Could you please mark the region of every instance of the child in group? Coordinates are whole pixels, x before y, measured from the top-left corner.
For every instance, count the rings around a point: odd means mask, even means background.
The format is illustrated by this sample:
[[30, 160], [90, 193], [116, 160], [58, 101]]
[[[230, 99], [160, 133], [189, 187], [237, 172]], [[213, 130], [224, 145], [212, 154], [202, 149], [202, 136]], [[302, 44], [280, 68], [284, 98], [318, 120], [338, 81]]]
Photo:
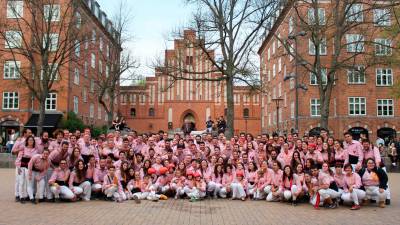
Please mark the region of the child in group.
[[206, 184], [201, 175], [199, 172], [195, 172], [193, 175], [195, 179], [194, 183], [194, 187], [189, 191], [187, 193], [188, 197], [189, 197], [191, 202], [194, 202], [205, 197], [206, 195]]
[[164, 167], [160, 167], [159, 170], [159, 174], [160, 174], [158, 178], [157, 177], [156, 185], [158, 192], [163, 193], [161, 194], [166, 194], [170, 189], [170, 184], [169, 184], [167, 176], [168, 168]]
[[[157, 170], [154, 168], [149, 168], [148, 171], [149, 176], [150, 174], [149, 185], [150, 183], [149, 192], [147, 198], [148, 200], [155, 201], [162, 200], [166, 200], [168, 199], [167, 196], [166, 196], [162, 194], [157, 194], [158, 192], [158, 184], [157, 182], [158, 178], [156, 173], [157, 173]], [[163, 172], [166, 172], [164, 169], [163, 170]], [[160, 171], [160, 170], [158, 171], [159, 173]], [[164, 168], [166, 167], [162, 167]]]
[[265, 199], [265, 192], [264, 190], [266, 186], [266, 181], [263, 170], [262, 171], [261, 169], [257, 171], [257, 175], [255, 185], [253, 197], [253, 200], [258, 200]]
[[181, 170], [177, 170], [175, 171], [175, 175], [172, 179], [170, 183], [171, 190], [175, 192], [175, 199], [177, 199], [181, 197], [185, 194], [184, 189], [185, 185], [184, 185], [186, 180], [184, 176], [182, 176]]
[[215, 164], [214, 173], [213, 171], [211, 180], [208, 184], [208, 189], [207, 191], [213, 195], [213, 198], [218, 198], [218, 196], [220, 193], [222, 186], [222, 180], [224, 175], [223, 166], [222, 164]]
[[246, 196], [247, 185], [247, 181], [248, 180], [244, 179], [244, 174], [243, 170], [239, 170], [237, 171], [236, 172], [236, 182], [235, 180], [232, 184], [231, 182], [232, 198], [232, 200], [236, 199], [240, 199], [245, 202]]

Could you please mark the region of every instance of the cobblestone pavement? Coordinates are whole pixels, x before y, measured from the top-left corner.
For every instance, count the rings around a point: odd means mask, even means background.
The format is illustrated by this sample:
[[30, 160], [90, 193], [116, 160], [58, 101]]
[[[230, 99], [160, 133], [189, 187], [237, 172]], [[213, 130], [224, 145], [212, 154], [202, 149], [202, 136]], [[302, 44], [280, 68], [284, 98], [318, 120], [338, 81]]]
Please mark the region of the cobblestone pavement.
[[171, 200], [155, 202], [144, 201], [140, 204], [136, 204], [132, 201], [120, 203], [98, 201], [71, 203], [44, 203], [37, 205], [15, 203], [13, 198], [14, 176], [14, 169], [0, 169], [1, 184], [0, 195], [0, 225], [24, 224], [28, 225], [53, 224], [94, 224], [99, 225], [139, 224], [154, 225], [158, 224], [177, 225], [213, 224], [217, 225], [232, 224], [246, 224], [250, 225], [261, 224], [353, 224], [399, 224], [400, 218], [399, 190], [400, 184], [400, 174], [390, 174], [390, 183], [392, 191], [392, 204], [384, 209], [373, 206], [364, 207], [359, 211], [350, 211], [347, 206], [332, 210], [315, 210], [308, 204], [303, 204], [296, 207], [283, 203], [268, 203], [264, 201], [249, 201], [244, 202], [227, 200], [207, 200], [191, 203], [187, 200]]

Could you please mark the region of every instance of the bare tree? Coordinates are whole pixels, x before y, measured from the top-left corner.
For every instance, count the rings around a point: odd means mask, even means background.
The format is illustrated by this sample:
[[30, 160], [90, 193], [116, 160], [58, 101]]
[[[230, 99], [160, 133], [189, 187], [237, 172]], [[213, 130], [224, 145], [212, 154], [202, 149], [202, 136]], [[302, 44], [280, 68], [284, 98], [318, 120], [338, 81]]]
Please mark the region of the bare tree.
[[[24, 64], [20, 66], [16, 65], [18, 72], [21, 85], [28, 88], [30, 93], [39, 103], [39, 113], [37, 134], [42, 131], [45, 114], [45, 106], [49, 93], [55, 93], [59, 91], [60, 86], [56, 83], [63, 79], [68, 79], [69, 73], [68, 68], [68, 64], [76, 58], [72, 57], [82, 41], [84, 31], [81, 18], [74, 17], [81, 3], [76, 1], [36, 0], [23, 0], [25, 1], [7, 1], [8, 11], [13, 19], [11, 20], [6, 17], [0, 18], [0, 38], [5, 41], [5, 48], [0, 50], [4, 56], [11, 58], [15, 61], [22, 61]], [[24, 3], [21, 8], [20, 2]]]
[[[247, 85], [255, 89], [261, 89], [258, 66], [256, 55], [256, 49], [259, 45], [262, 37], [266, 31], [268, 20], [275, 15], [275, 11], [279, 6], [278, 1], [274, 0], [232, 0], [228, 1], [224, 0], [186, 0], [187, 4], [196, 5], [197, 9], [192, 18], [192, 23], [183, 30], [194, 30], [201, 39], [192, 39], [190, 43], [186, 43], [186, 47], [201, 50], [201, 54], [197, 55], [192, 58], [187, 59], [183, 52], [179, 52], [171, 62], [166, 60], [164, 64], [158, 63], [162, 72], [171, 78], [170, 85], [174, 85], [174, 82], [178, 80], [187, 80], [205, 82], [214, 82], [225, 87], [226, 91], [227, 113], [227, 128], [226, 133], [227, 137], [232, 137], [234, 132], [234, 99], [233, 94], [235, 84], [240, 83]], [[200, 70], [188, 65], [198, 60], [206, 61], [209, 66]], [[178, 32], [175, 36], [181, 36], [183, 32]]]
[[126, 81], [132, 81], [136, 75], [135, 70], [139, 66], [137, 61], [129, 50], [127, 45], [132, 38], [129, 33], [129, 30], [132, 16], [129, 8], [126, 8], [126, 2], [121, 1], [116, 12], [112, 19], [113, 24], [116, 31], [119, 35], [116, 39], [116, 43], [120, 48], [110, 52], [109, 54], [102, 54], [107, 64], [105, 74], [99, 73], [95, 82], [97, 87], [96, 94], [98, 101], [104, 108], [107, 114], [107, 120], [108, 126], [111, 126], [115, 112], [117, 108], [116, 105], [120, 94], [119, 90], [120, 84]]
[[[320, 104], [320, 126], [328, 130], [328, 121], [330, 113], [330, 105], [332, 96], [332, 92], [335, 86], [335, 81], [344, 77], [338, 77], [343, 72], [348, 70], [356, 77], [364, 77], [367, 69], [376, 65], [387, 65], [391, 63], [390, 59], [393, 47], [389, 41], [378, 41], [375, 37], [385, 31], [381, 28], [387, 26], [393, 14], [393, 9], [399, 5], [398, 1], [385, 1], [384, 5], [381, 1], [339, 0], [332, 0], [328, 3], [315, 0], [300, 0], [288, 2], [294, 10], [294, 17], [299, 21], [289, 20], [289, 26], [295, 26], [287, 38], [275, 36], [285, 47], [285, 54], [296, 59], [297, 65], [302, 68], [305, 74], [295, 74], [297, 80], [302, 76], [310, 76], [314, 81], [318, 88]], [[306, 36], [302, 43], [309, 46], [306, 51], [301, 52], [297, 51], [295, 44], [297, 38], [301, 38], [301, 36]], [[378, 14], [374, 14], [375, 10], [381, 10]], [[385, 37], [389, 40], [393, 40], [394, 37]], [[328, 54], [326, 49], [332, 49]], [[329, 4], [329, 8], [325, 7]]]

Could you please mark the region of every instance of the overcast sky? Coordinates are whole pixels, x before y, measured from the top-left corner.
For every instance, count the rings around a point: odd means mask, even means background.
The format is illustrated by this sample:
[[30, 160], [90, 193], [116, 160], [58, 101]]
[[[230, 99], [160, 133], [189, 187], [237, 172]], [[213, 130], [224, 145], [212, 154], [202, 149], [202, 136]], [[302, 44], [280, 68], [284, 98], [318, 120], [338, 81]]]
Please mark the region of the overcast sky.
[[[130, 31], [134, 37], [132, 43], [130, 43], [129, 47], [134, 54], [140, 61], [141, 67], [139, 71], [145, 76], [149, 76], [154, 75], [154, 71], [149, 67], [155, 58], [162, 56], [167, 44], [169, 44], [170, 48], [172, 43], [165, 42], [168, 35], [174, 28], [182, 26], [188, 22], [192, 11], [189, 7], [185, 5], [184, 0], [122, 0], [128, 4], [126, 7], [132, 11], [132, 19]], [[99, 3], [102, 10], [106, 12], [109, 17], [117, 10], [118, 6], [117, 2], [122, 1], [120, 0], [97, 0]]]

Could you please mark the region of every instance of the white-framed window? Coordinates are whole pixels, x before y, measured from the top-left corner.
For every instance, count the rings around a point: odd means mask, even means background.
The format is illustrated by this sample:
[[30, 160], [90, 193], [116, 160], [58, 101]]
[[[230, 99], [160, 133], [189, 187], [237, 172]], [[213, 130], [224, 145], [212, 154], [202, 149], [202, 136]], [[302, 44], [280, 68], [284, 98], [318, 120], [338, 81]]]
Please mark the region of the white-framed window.
[[91, 53], [91, 67], [94, 69], [96, 65], [96, 57], [94, 53]]
[[106, 58], [109, 59], [110, 55], [110, 47], [108, 44], [106, 47]]
[[43, 48], [46, 49], [46, 47], [49, 51], [53, 52], [57, 50], [58, 46], [59, 38], [59, 34], [55, 33], [51, 33], [48, 35], [44, 35], [43, 38]]
[[281, 97], [282, 95], [282, 84], [280, 81], [278, 84], [278, 97]]
[[88, 77], [88, 63], [86, 60], [84, 63], [84, 77]]
[[75, 68], [74, 71], [74, 84], [79, 85], [80, 79], [80, 73], [78, 68]]
[[276, 88], [274, 85], [272, 93], [272, 97], [273, 99], [277, 98], [276, 92]]
[[95, 44], [96, 42], [96, 31], [94, 30], [92, 30], [92, 44]]
[[276, 75], [276, 64], [273, 64], [273, 70], [272, 68], [273, 72], [273, 77], [277, 76]]
[[357, 53], [364, 52], [364, 36], [359, 34], [346, 34], [346, 38], [347, 52], [352, 53]]
[[394, 116], [394, 108], [393, 99], [377, 99], [377, 116]]
[[[319, 55], [327, 55], [327, 42], [326, 38], [322, 38], [320, 41], [319, 46]], [[311, 55], [315, 55], [316, 53], [316, 46], [312, 39], [309, 39], [309, 54]]]
[[80, 57], [80, 44], [79, 40], [75, 40], [75, 49], [74, 50], [76, 57]]
[[[319, 25], [325, 25], [326, 21], [325, 14], [325, 9], [323, 8], [317, 8], [318, 24]], [[311, 25], [316, 25], [317, 18], [316, 20], [315, 15], [315, 8], [309, 8], [308, 11], [308, 24]]]
[[109, 77], [110, 69], [110, 68], [107, 64], [105, 67], [105, 75], [107, 79]]
[[379, 86], [392, 86], [393, 84], [393, 76], [392, 69], [390, 68], [377, 68], [376, 71], [376, 85]]
[[90, 103], [89, 110], [89, 116], [90, 118], [94, 118], [94, 104], [92, 103]]
[[354, 68], [350, 69], [347, 70], [348, 84], [364, 84], [366, 83], [365, 72], [365, 68], [366, 67], [358, 65], [360, 66], [355, 66]]
[[277, 42], [273, 41], [272, 46], [272, 55], [275, 55], [276, 51], [276, 44], [275, 43]]
[[7, 18], [10, 19], [22, 18], [23, 16], [23, 1], [11, 1], [9, 0], [7, 3]]
[[294, 29], [294, 20], [292, 16], [289, 17], [288, 26], [288, 33], [291, 34], [293, 33]]
[[348, 99], [349, 115], [366, 115], [366, 98], [364, 97], [349, 97]]
[[270, 61], [271, 55], [271, 50], [272, 49], [268, 48], [267, 53], [267, 60]]
[[293, 119], [295, 118], [295, 102], [292, 101], [290, 104], [290, 116], [291, 114], [290, 118]]
[[22, 33], [21, 31], [9, 30], [11, 31], [6, 31], [5, 38], [5, 48], [11, 49], [12, 48], [21, 48], [22, 44]]
[[[49, 64], [48, 67], [49, 74], [48, 72], [47, 76], [49, 80], [49, 81], [53, 81], [58, 80], [59, 76], [59, 73], [58, 64]], [[43, 80], [45, 76], [45, 72], [43, 68], [41, 70], [40, 79]]]
[[87, 101], [87, 88], [85, 87], [83, 87], [82, 94], [83, 102], [86, 103]]
[[320, 107], [321, 109], [320, 103], [320, 99], [310, 99], [310, 115], [313, 116], [321, 116], [321, 112]]
[[280, 48], [281, 46], [281, 36], [279, 32], [277, 35], [277, 40], [278, 38], [277, 43], [277, 48]]
[[98, 106], [97, 119], [100, 119], [98, 120], [102, 119], [102, 108], [99, 104]]
[[75, 114], [78, 114], [79, 110], [79, 100], [78, 96], [74, 96], [73, 99], [73, 110]]
[[19, 109], [19, 93], [17, 92], [3, 92], [3, 109], [11, 110], [15, 110]]
[[[327, 85], [327, 70], [326, 68], [322, 68], [321, 71], [321, 75], [320, 77], [323, 85]], [[317, 77], [315, 73], [310, 72], [310, 85], [318, 85], [318, 82]]]
[[363, 5], [361, 4], [354, 4], [349, 3], [352, 4], [348, 6], [346, 10], [347, 11], [346, 20], [348, 22], [362, 22], [363, 20]]
[[20, 74], [21, 62], [19, 61], [5, 61], [4, 66], [4, 79], [18, 79], [20, 78]]
[[61, 9], [59, 4], [54, 4], [50, 5], [44, 5], [44, 17], [45, 21], [47, 21], [56, 22], [60, 20], [60, 9]]
[[374, 42], [375, 42], [375, 55], [380, 56], [388, 56], [392, 54], [392, 40], [388, 39], [380, 38], [376, 38]]
[[91, 79], [90, 84], [90, 92], [93, 93], [95, 88], [95, 83], [94, 79]]
[[295, 44], [293, 41], [291, 44], [290, 42], [289, 49], [289, 61], [292, 61], [294, 59], [295, 51]]
[[295, 85], [295, 79], [294, 78], [290, 78], [289, 83], [289, 87], [291, 90], [294, 89]]
[[271, 80], [271, 70], [268, 70], [267, 77], [267, 81], [270, 82]]
[[283, 58], [279, 57], [278, 62], [278, 72], [281, 72], [282, 70], [282, 59]]
[[57, 93], [49, 93], [47, 96], [45, 103], [45, 110], [52, 111], [56, 110], [57, 108]]
[[390, 26], [391, 24], [391, 14], [389, 9], [387, 8], [383, 9], [375, 9], [373, 10], [374, 14], [374, 24], [378, 26]]
[[81, 26], [82, 22], [82, 18], [80, 13], [78, 12], [75, 13], [76, 24], [76, 28], [78, 28], [78, 30]]
[[102, 51], [103, 49], [103, 38], [101, 37], [99, 37], [99, 50]]
[[102, 74], [103, 72], [103, 67], [102, 60], [99, 60], [98, 69], [99, 67], [99, 73]]
[[89, 46], [89, 39], [86, 35], [85, 37], [84, 44], [84, 49], [87, 50], [88, 50]]

